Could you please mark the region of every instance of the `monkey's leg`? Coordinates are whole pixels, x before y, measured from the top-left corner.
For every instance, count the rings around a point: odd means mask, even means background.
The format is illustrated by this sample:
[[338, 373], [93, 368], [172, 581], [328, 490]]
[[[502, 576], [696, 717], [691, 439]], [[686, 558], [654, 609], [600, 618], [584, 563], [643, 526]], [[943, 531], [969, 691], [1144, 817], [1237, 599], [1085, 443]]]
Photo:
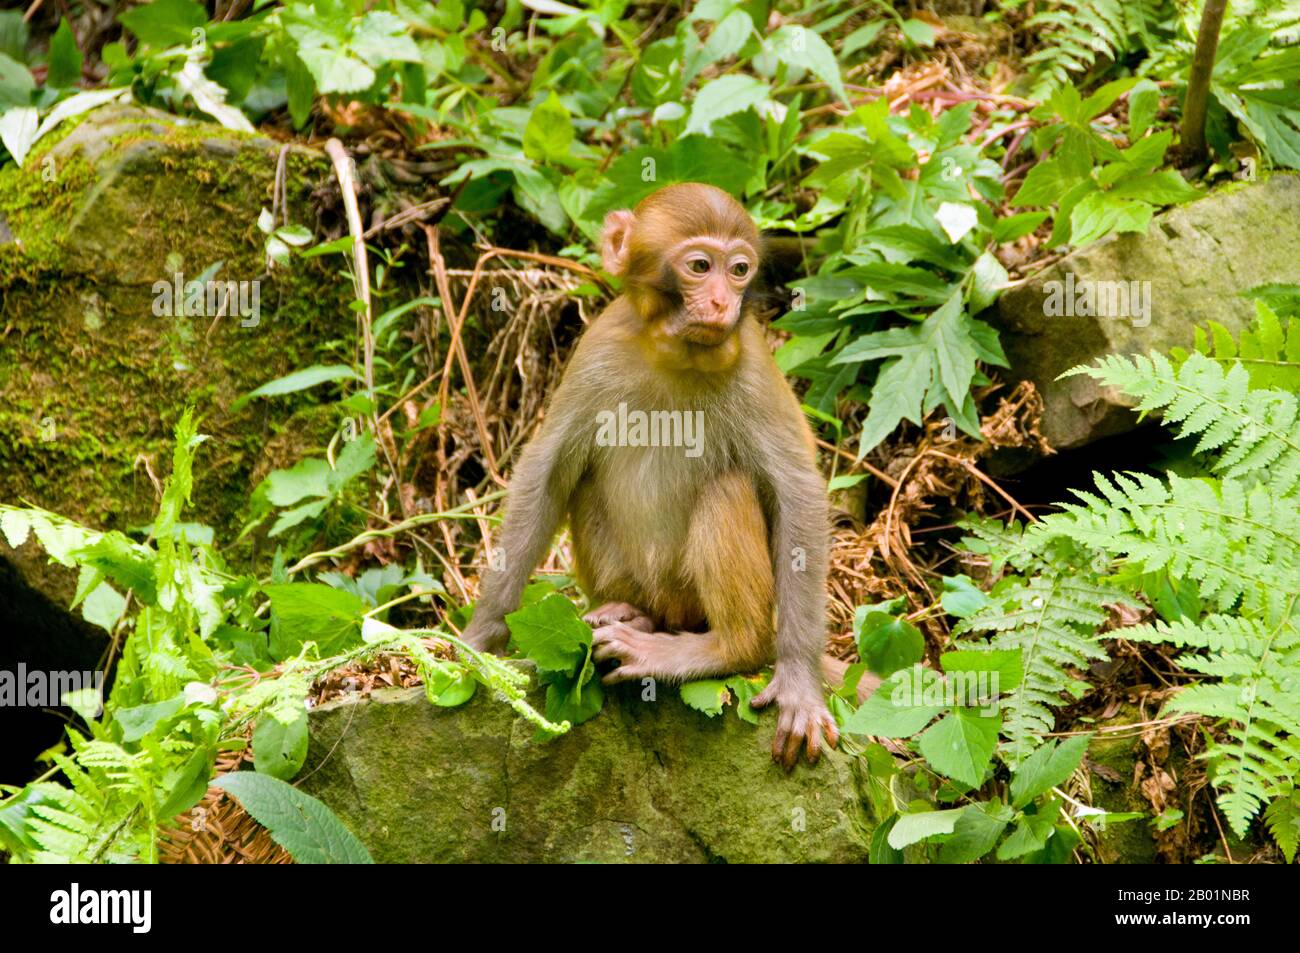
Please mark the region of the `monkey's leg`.
[[642, 610], [626, 602], [607, 602], [583, 616], [584, 621], [594, 628], [599, 628], [616, 623], [624, 623], [632, 628], [647, 632], [653, 632], [657, 627], [655, 620]]
[[773, 595], [774, 589], [766, 524], [752, 482], [740, 474], [726, 474], [701, 490], [692, 517], [684, 554], [684, 571], [697, 593], [710, 627], [706, 633], [640, 631], [622, 622], [603, 626], [593, 634], [596, 660], [617, 659], [621, 665], [603, 679], [607, 684], [650, 676], [675, 681], [753, 671], [770, 662], [774, 656]]

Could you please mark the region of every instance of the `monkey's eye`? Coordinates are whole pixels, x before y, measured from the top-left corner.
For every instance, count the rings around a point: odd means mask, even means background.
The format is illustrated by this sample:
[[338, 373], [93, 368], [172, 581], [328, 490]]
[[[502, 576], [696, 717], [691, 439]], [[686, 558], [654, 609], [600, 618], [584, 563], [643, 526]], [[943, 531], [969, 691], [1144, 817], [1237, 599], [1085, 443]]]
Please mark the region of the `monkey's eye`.
[[710, 269], [710, 263], [707, 259], [699, 258], [688, 260], [687, 266], [691, 272], [702, 275], [708, 273]]
[[732, 267], [732, 274], [737, 277], [745, 277], [748, 273], [750, 269], [750, 265], [747, 262], [741, 261], [736, 263]]

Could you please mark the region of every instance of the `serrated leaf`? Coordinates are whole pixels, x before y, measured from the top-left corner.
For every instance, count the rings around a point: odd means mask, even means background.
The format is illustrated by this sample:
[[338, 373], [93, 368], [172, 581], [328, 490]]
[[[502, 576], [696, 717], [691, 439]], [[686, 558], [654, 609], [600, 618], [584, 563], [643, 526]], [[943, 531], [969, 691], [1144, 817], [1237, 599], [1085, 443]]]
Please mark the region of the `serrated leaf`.
[[233, 796], [247, 812], [271, 834], [273, 840], [281, 846], [299, 863], [369, 864], [374, 862], [365, 847], [324, 803], [275, 778], [266, 775], [244, 771], [220, 776], [212, 783]]
[[1091, 735], [1083, 735], [1070, 738], [1059, 744], [1054, 741], [1040, 747], [1021, 763], [1013, 775], [1011, 783], [1012, 804], [1016, 807], [1023, 807], [1031, 802], [1034, 798], [1067, 780], [1078, 766], [1086, 752]]
[[574, 604], [562, 595], [554, 593], [531, 605], [509, 614], [505, 617], [513, 642], [522, 653], [536, 664], [541, 671], [572, 674], [583, 664], [588, 655], [591, 644], [592, 631], [590, 626], [581, 619]]
[[746, 110], [765, 100], [770, 92], [770, 87], [752, 76], [741, 74], [731, 74], [711, 81], [702, 87], [692, 103], [685, 134], [710, 134], [711, 124], [726, 117]]

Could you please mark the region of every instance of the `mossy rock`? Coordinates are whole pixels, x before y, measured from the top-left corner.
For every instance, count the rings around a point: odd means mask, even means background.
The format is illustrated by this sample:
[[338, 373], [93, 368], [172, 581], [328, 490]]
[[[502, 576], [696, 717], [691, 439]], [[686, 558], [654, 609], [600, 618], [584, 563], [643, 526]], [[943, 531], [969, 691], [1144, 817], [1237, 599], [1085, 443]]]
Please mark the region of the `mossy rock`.
[[[236, 397], [278, 376], [312, 364], [337, 362], [328, 344], [352, 338], [355, 318], [347, 307], [351, 292], [323, 260], [302, 260], [268, 275], [257, 218], [262, 207], [271, 208], [282, 143], [135, 107], [105, 106], [41, 141], [21, 169], [9, 164], [0, 177], [0, 503], [29, 502], [98, 527], [125, 529], [149, 523], [157, 501], [154, 480], [169, 473], [173, 427], [188, 402], [196, 406], [202, 430], [213, 438], [197, 469], [193, 518], [230, 533], [250, 490], [263, 475], [321, 445], [336, 425], [311, 393], [230, 411]], [[219, 261], [216, 280], [258, 282], [260, 314], [255, 326], [250, 318], [155, 314], [155, 283], [195, 279]], [[312, 225], [311, 191], [331, 176], [330, 162], [315, 150], [290, 145], [283, 159], [289, 220]], [[69, 575], [49, 570], [40, 552], [14, 554], [0, 544], [0, 555], [12, 559], [39, 588], [61, 601], [72, 592]]]
[[[853, 759], [837, 750], [825, 753], [817, 766], [800, 765], [788, 776], [769, 757], [776, 717], [764, 713], [757, 727], [740, 720], [730, 707], [714, 718], [684, 706], [675, 689], [662, 687], [657, 701], [642, 701], [639, 685], [610, 690], [601, 714], [556, 739], [543, 742], [509, 707], [482, 690], [465, 706], [448, 710], [430, 705], [420, 688], [383, 690], [366, 697], [329, 703], [312, 713], [310, 751], [299, 787], [326, 802], [362, 840], [379, 862], [863, 862], [867, 857], [872, 826], [859, 797]], [[535, 690], [530, 700], [540, 708], [545, 699]]]
[[[1040, 429], [1051, 445], [1062, 450], [1133, 429], [1138, 421], [1128, 400], [1084, 375], [1057, 380], [1064, 371], [1109, 354], [1166, 353], [1174, 346], [1192, 347], [1195, 327], [1213, 320], [1225, 325], [1235, 336], [1254, 319], [1253, 303], [1243, 292], [1267, 283], [1300, 283], [1300, 175], [1277, 173], [1262, 181], [1219, 188], [1201, 199], [1156, 215], [1145, 234], [1113, 235], [1068, 256], [999, 298], [995, 317], [1013, 377], [1033, 381], [1046, 404]], [[1074, 300], [1078, 306], [1085, 290], [1121, 305], [1119, 283], [1144, 282], [1149, 294], [1148, 314], [1130, 305], [1125, 316], [1083, 315], [1080, 310], [1095, 309], [1096, 301], [1055, 316], [1047, 313], [1053, 289], [1063, 296], [1068, 275], [1073, 275]], [[1061, 282], [1061, 289], [1046, 286], [1048, 282]]]

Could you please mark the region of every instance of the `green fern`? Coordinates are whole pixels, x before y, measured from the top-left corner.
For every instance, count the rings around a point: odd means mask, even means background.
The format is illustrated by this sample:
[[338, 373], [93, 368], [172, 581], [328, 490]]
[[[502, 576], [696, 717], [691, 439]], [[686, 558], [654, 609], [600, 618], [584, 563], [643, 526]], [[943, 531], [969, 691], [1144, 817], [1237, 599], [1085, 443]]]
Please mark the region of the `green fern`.
[[973, 646], [990, 650], [1021, 650], [1024, 680], [1003, 702], [1004, 757], [1013, 767], [1034, 751], [1056, 724], [1053, 709], [1061, 706], [1067, 694], [1078, 696], [1083, 684], [1072, 677], [1070, 670], [1084, 668], [1092, 661], [1106, 658], [1097, 634], [1107, 617], [1106, 605], [1132, 603], [1126, 593], [1079, 572], [1080, 551], [1060, 541], [1032, 553], [1017, 527], [1003, 533], [984, 523], [966, 525], [976, 531], [976, 539], [963, 540], [968, 550], [979, 552], [981, 542], [1001, 549], [1009, 564], [1030, 574], [1006, 576], [989, 591], [990, 603], [967, 618], [954, 629], [954, 635], [970, 631], [994, 633], [986, 644]]
[[1161, 410], [1165, 425], [1178, 424], [1178, 437], [1200, 436], [1194, 452], [1215, 454], [1212, 471], [1227, 479], [1267, 478], [1271, 492], [1288, 497], [1300, 487], [1300, 416], [1295, 395], [1278, 389], [1251, 390], [1250, 375], [1239, 362], [1226, 368], [1205, 355], [1193, 352], [1177, 369], [1166, 357], [1154, 352], [1149, 357], [1112, 355], [1100, 359], [1096, 366], [1075, 366], [1061, 377], [1084, 374], [1139, 399], [1136, 410], [1143, 416], [1152, 411]]
[[[1043, 546], [1064, 538], [1121, 563], [1117, 579], [1134, 581], [1156, 571], [1196, 582], [1211, 614], [1124, 629], [1126, 639], [1172, 645], [1188, 650], [1179, 660], [1184, 668], [1206, 678], [1182, 690], [1167, 703], [1167, 710], [1193, 712], [1220, 722], [1225, 740], [1213, 742], [1208, 751], [1220, 808], [1236, 833], [1243, 836], [1260, 808], [1290, 794], [1300, 770], [1300, 570], [1300, 432], [1295, 395], [1276, 389], [1250, 389], [1251, 376], [1238, 360], [1227, 367], [1197, 351], [1176, 368], [1164, 357], [1107, 357], [1096, 367], [1074, 369], [1140, 399], [1139, 412], [1162, 410], [1165, 424], [1177, 427], [1180, 436], [1198, 436], [1197, 451], [1205, 455], [1206, 475], [1190, 479], [1169, 473], [1161, 479], [1136, 473], [1095, 476], [1098, 493], [1075, 491], [1078, 498], [1025, 534]], [[1288, 807], [1277, 807], [1279, 825]]]
[[1153, 44], [1152, 31], [1165, 12], [1163, 3], [1153, 0], [1062, 0], [1051, 9], [1037, 14], [1026, 21], [1026, 27], [1040, 36], [1045, 46], [1023, 59], [1024, 64], [1030, 68], [1033, 98], [1045, 98], [1056, 89], [1074, 82], [1074, 78], [1136, 50], [1149, 49]]
[[[1252, 325], [1240, 334], [1240, 342], [1235, 341], [1227, 328], [1217, 322], [1209, 321], [1208, 332], [1199, 326], [1195, 328], [1195, 351], [1225, 365], [1238, 360], [1247, 371], [1252, 388], [1276, 388], [1292, 392], [1300, 391], [1300, 315], [1291, 313], [1284, 328], [1280, 316], [1266, 300], [1255, 300], [1256, 317]], [[1172, 353], [1176, 359], [1185, 359], [1187, 352], [1176, 348]]]
[[1300, 767], [1300, 667], [1300, 620], [1292, 615], [1298, 595], [1293, 592], [1287, 598], [1286, 615], [1274, 624], [1234, 615], [1211, 615], [1197, 622], [1183, 621], [1125, 628], [1124, 638], [1201, 650], [1205, 653], [1180, 656], [1182, 668], [1218, 679], [1195, 684], [1184, 689], [1168, 701], [1166, 711], [1194, 713], [1227, 721], [1228, 742], [1212, 742], [1206, 754], [1217, 766], [1214, 783], [1223, 790], [1217, 801], [1235, 832], [1244, 837], [1251, 819], [1264, 804], [1289, 792]]
[[1202, 598], [1212, 601], [1220, 611], [1228, 611], [1240, 603], [1246, 613], [1273, 616], [1300, 573], [1295, 561], [1300, 550], [1300, 509], [1295, 500], [1275, 495], [1259, 484], [1251, 488], [1239, 480], [1185, 479], [1169, 473], [1164, 480], [1138, 473], [1094, 474], [1100, 495], [1080, 490], [1073, 491], [1082, 503], [1062, 503], [1062, 513], [1046, 517], [1043, 532], [1061, 534], [1095, 551], [1127, 558], [1123, 578], [1166, 570], [1174, 578], [1193, 578], [1199, 585]]
[[1294, 863], [1300, 842], [1300, 792], [1292, 789], [1271, 803], [1265, 813], [1265, 821], [1272, 836], [1281, 849], [1288, 863]]

